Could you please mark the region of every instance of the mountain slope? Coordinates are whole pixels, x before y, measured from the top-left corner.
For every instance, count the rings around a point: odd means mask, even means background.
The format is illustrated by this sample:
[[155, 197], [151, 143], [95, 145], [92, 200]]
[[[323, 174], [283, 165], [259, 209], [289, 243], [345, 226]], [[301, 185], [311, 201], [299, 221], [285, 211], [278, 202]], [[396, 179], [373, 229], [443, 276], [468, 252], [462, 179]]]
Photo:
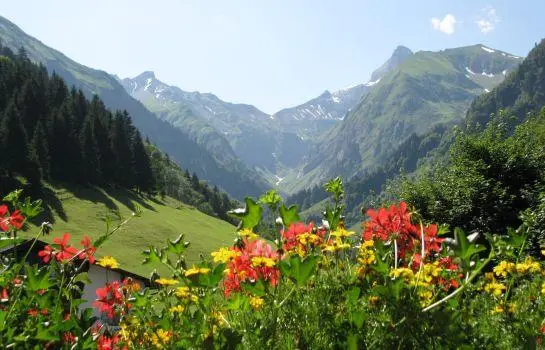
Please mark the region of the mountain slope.
[[[113, 227], [122, 221], [118, 216], [125, 219], [131, 216], [137, 205], [142, 209], [142, 216], [134, 218], [108, 239], [100, 249], [100, 254], [115, 256], [122, 268], [132, 272], [147, 275], [155, 268], [160, 266], [141, 266], [142, 252], [152, 246], [165, 245], [167, 239], [174, 240], [181, 234], [185, 235], [184, 240], [190, 241], [191, 245], [186, 257], [190, 263], [198, 263], [200, 254], [206, 255], [220, 247], [232, 243], [235, 227], [224, 221], [204, 214], [195, 208], [179, 202], [170, 197], [146, 199], [136, 196], [132, 192], [118, 189], [74, 188], [63, 186], [48, 186], [47, 196], [43, 198], [45, 206], [51, 208], [33, 224], [39, 225], [44, 221], [52, 222], [53, 232], [42, 239], [49, 241], [65, 232], [70, 232], [73, 242], [79, 242], [84, 235], [88, 235], [93, 241], [105, 232], [105, 217], [111, 217]], [[37, 231], [35, 229], [25, 233], [25, 237], [34, 238]]]
[[197, 173], [200, 178], [205, 179], [221, 187], [235, 197], [240, 198], [247, 194], [258, 195], [266, 187], [256, 174], [249, 174], [248, 168], [239, 162], [229, 162], [223, 163], [211, 155], [208, 151], [182, 132], [165, 122], [160, 120], [140, 103], [132, 98], [115, 78], [107, 73], [78, 64], [61, 53], [45, 45], [36, 39], [26, 34], [14, 24], [0, 16], [0, 39], [4, 45], [16, 50], [23, 47], [32, 61], [43, 63], [49, 72], [54, 71], [70, 85], [74, 85], [78, 88], [82, 89], [88, 98], [95, 94], [99, 95], [107, 107], [114, 110], [119, 109], [127, 110], [131, 116], [134, 124], [145, 135], [183, 167]]
[[517, 70], [508, 75], [506, 79], [493, 90], [490, 93], [479, 96], [473, 101], [465, 119], [468, 126], [483, 125], [488, 121], [491, 114], [503, 109], [507, 115], [512, 115], [518, 118], [512, 122], [518, 123], [523, 120], [528, 112], [533, 111], [538, 111], [545, 106], [545, 38], [535, 47], [531, 50], [526, 58], [520, 65]]
[[360, 84], [333, 92], [326, 91], [321, 95], [296, 107], [284, 109], [272, 115], [272, 118], [276, 121], [286, 130], [296, 130], [299, 135], [305, 138], [318, 137], [332, 126], [336, 124], [345, 118], [347, 112], [357, 105], [361, 98], [383, 77], [413, 54], [411, 50], [403, 46], [398, 46], [386, 62], [372, 73], [371, 78], [368, 82]]
[[435, 125], [456, 123], [462, 119], [475, 96], [479, 95], [496, 85], [513, 69], [520, 63], [521, 58], [480, 45], [476, 45], [437, 52], [418, 52], [407, 59], [381, 79], [361, 101], [358, 106], [354, 107], [342, 122], [326, 133], [320, 143], [311, 152], [310, 159], [299, 182], [310, 186], [323, 182], [328, 176], [341, 175], [350, 178], [366, 168], [380, 165], [392, 151], [412, 134], [422, 134]]

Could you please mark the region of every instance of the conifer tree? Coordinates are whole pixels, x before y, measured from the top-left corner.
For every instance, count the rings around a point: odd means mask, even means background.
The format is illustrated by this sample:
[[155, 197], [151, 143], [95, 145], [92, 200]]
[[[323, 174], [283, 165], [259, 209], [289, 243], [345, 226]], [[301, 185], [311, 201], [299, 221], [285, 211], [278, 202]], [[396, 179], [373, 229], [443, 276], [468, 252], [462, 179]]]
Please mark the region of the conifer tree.
[[99, 150], [97, 146], [93, 131], [93, 119], [91, 115], [88, 115], [84, 121], [83, 127], [80, 134], [80, 142], [82, 154], [83, 168], [83, 177], [87, 182], [95, 184], [100, 180], [100, 169]]
[[41, 179], [49, 180], [50, 175], [50, 163], [49, 148], [47, 142], [47, 136], [42, 123], [39, 120], [35, 128], [29, 147], [29, 159], [32, 164], [37, 167]]
[[27, 164], [28, 147], [27, 134], [21, 120], [20, 113], [16, 106], [15, 102], [12, 100], [8, 105], [3, 114], [2, 121], [0, 128], [0, 150], [2, 166], [7, 169], [9, 176], [14, 172], [23, 173]]
[[153, 186], [153, 175], [151, 169], [150, 160], [143, 143], [139, 131], [136, 131], [135, 135], [133, 138], [132, 148], [133, 158], [133, 165], [134, 183], [136, 188], [138, 192], [142, 191], [150, 191]]

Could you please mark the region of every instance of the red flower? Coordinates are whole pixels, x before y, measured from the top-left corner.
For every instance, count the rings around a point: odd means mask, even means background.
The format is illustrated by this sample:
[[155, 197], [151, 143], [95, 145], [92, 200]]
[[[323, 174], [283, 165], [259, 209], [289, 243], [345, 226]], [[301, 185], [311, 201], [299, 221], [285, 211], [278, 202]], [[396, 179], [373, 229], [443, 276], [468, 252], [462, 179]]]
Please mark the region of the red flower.
[[78, 256], [79, 259], [88, 259], [90, 264], [92, 264], [95, 262], [94, 253], [96, 252], [96, 248], [92, 246], [90, 238], [88, 236], [84, 236], [81, 242], [81, 243], [84, 247], [84, 250]]
[[115, 349], [116, 344], [120, 341], [118, 335], [113, 335], [112, 337], [108, 337], [104, 335], [101, 335], [97, 340], [97, 349], [100, 350], [111, 350]]
[[119, 280], [111, 283], [107, 283], [103, 288], [97, 288], [96, 293], [98, 298], [93, 304], [100, 312], [104, 312], [111, 319], [115, 317], [116, 307], [123, 305], [123, 296], [120, 290], [120, 285]]
[[43, 308], [45, 309], [43, 309], [39, 312], [44, 316], [48, 315], [48, 313], [49, 313], [47, 309]]
[[424, 228], [424, 234], [425, 248], [427, 253], [436, 252], [434, 253], [439, 253], [441, 250], [441, 243], [442, 243], [444, 239], [442, 238], [438, 238], [437, 236], [438, 228], [437, 230], [437, 225], [433, 224], [429, 225]]
[[32, 309], [28, 310], [28, 315], [32, 317], [37, 317], [38, 315], [38, 310], [36, 309]]
[[404, 201], [397, 206], [393, 205], [388, 209], [382, 208], [377, 211], [372, 209], [368, 210], [367, 214], [371, 219], [364, 224], [363, 240], [378, 239], [387, 242], [396, 241], [398, 249], [398, 258], [404, 259], [408, 251], [409, 252], [417, 253], [422, 244], [422, 230], [424, 238], [425, 257], [413, 253], [413, 262], [418, 267], [421, 261], [429, 254], [440, 252], [443, 239], [437, 237], [437, 225], [433, 224], [424, 227], [412, 224], [410, 219], [411, 214], [407, 209], [407, 205]]
[[458, 265], [456, 265], [453, 261], [452, 257], [443, 257], [439, 259], [439, 264], [447, 270], [454, 271], [458, 270]]
[[8, 207], [5, 205], [0, 205], [0, 231], [7, 231], [9, 227], [8, 226], [9, 219], [6, 219], [6, 216], [9, 215]]
[[5, 302], [9, 301], [9, 296], [8, 292], [6, 288], [3, 288], [1, 293], [0, 294], [0, 302]]
[[[299, 251], [307, 252], [309, 246], [316, 246], [322, 243], [325, 236], [325, 229], [320, 229], [313, 233], [314, 223], [311, 223], [307, 225], [301, 222], [292, 223], [287, 230], [282, 230], [281, 232], [283, 248], [288, 252]], [[311, 235], [302, 239], [306, 235]]]
[[240, 253], [227, 265], [228, 273], [224, 281], [224, 292], [227, 297], [232, 292], [241, 290], [241, 283], [250, 282], [254, 282], [260, 279], [271, 284], [273, 286], [277, 285], [280, 277], [280, 272], [276, 266], [272, 267], [264, 266], [254, 266], [252, 263], [252, 258], [257, 257], [264, 257], [276, 260], [278, 259], [278, 254], [273, 248], [262, 240], [246, 241], [245, 239], [243, 248], [231, 248]]
[[49, 263], [49, 262], [53, 256], [54, 257], [56, 253], [52, 247], [48, 245], [44, 247], [44, 249], [38, 252], [38, 256], [41, 258], [44, 263]]
[[56, 257], [57, 261], [64, 261], [69, 260], [75, 256], [78, 252], [79, 251], [75, 248], [70, 246], [69, 242], [70, 238], [70, 234], [66, 233], [64, 233], [61, 239], [57, 237], [52, 240], [55, 244], [59, 245], [60, 249], [58, 253], [57, 251]]
[[21, 213], [19, 210], [17, 210], [13, 212], [9, 218], [9, 222], [11, 226], [16, 228], [17, 229], [21, 229], [24, 223], [25, 219], [25, 218]]
[[64, 344], [74, 344], [76, 340], [76, 337], [70, 332], [64, 332], [63, 335], [63, 340], [62, 340]]

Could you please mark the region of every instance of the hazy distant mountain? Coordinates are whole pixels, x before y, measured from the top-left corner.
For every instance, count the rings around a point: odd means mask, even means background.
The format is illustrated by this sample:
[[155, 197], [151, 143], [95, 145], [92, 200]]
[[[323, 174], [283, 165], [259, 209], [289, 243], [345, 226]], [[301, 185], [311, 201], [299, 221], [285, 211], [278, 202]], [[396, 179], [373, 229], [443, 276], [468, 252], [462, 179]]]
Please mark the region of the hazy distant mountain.
[[45, 45], [38, 40], [26, 34], [14, 24], [0, 16], [0, 39], [4, 45], [9, 47], [16, 51], [22, 46], [31, 60], [44, 64], [50, 73], [54, 71], [68, 83], [82, 89], [88, 97], [95, 93], [99, 95], [109, 109], [126, 109], [131, 115], [134, 125], [141, 130], [142, 134], [146, 135], [173, 159], [186, 168], [197, 173], [200, 178], [205, 179], [221, 187], [230, 194], [240, 198], [247, 194], [256, 195], [260, 193], [266, 188], [265, 184], [256, 173], [251, 171], [240, 161], [227, 158], [223, 159], [218, 158], [178, 129], [159, 119], [139, 102], [132, 98], [119, 83], [116, 78], [103, 71], [93, 69], [77, 63], [59, 52]]
[[521, 62], [522, 58], [481, 45], [475, 45], [436, 52], [423, 51], [410, 55], [406, 49], [395, 49], [401, 53], [406, 52], [404, 60], [384, 76], [379, 76], [379, 71], [387, 71], [388, 62], [373, 74], [378, 81], [373, 87], [339, 124], [329, 130], [310, 152], [309, 161], [297, 179], [297, 187], [314, 185], [323, 182], [328, 176], [341, 175], [349, 178], [365, 169], [379, 164], [399, 145], [413, 133], [420, 134], [424, 133], [436, 125], [453, 123], [461, 120], [475, 96], [485, 93], [501, 82], [509, 72]]

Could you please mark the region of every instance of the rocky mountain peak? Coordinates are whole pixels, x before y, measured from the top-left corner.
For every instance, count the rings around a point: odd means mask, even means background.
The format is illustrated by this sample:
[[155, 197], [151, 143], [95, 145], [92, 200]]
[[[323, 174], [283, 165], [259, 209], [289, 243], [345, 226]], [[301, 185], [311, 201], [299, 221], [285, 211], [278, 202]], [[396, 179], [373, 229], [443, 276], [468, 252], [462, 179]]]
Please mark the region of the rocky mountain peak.
[[377, 81], [408, 58], [414, 54], [409, 48], [401, 45], [396, 47], [390, 58], [381, 66], [372, 73], [370, 80], [372, 83]]

